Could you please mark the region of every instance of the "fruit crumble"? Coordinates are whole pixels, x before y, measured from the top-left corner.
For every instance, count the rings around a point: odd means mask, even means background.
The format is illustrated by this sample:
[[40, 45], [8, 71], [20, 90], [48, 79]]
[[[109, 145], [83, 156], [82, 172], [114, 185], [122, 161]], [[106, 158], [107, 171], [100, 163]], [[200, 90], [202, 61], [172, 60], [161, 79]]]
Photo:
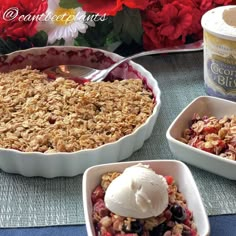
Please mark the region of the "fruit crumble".
[[61, 78], [51, 81], [47, 77], [47, 75], [39, 71], [28, 68], [13, 71], [8, 73], [0, 73], [0, 147], [3, 148], [19, 150], [25, 152], [73, 152], [85, 149], [92, 149], [107, 143], [114, 142], [122, 137], [131, 133], [146, 121], [148, 117], [152, 114], [155, 104], [153, 94], [145, 86], [142, 80], [138, 79], [129, 79], [120, 81], [108, 82], [89, 82], [82, 85], [72, 80], [68, 80]]
[[210, 117], [206, 116], [201, 117], [197, 114], [194, 114], [190, 127], [185, 130], [183, 136], [180, 140], [185, 143], [196, 148], [200, 149], [227, 159], [235, 161], [236, 159], [236, 115], [228, 116], [224, 116], [223, 118], [219, 119], [213, 116]]
[[106, 207], [104, 199], [106, 191], [112, 181], [122, 173], [116, 172], [110, 172], [102, 175], [101, 182], [94, 190], [91, 197], [93, 208], [92, 216], [95, 230], [97, 236], [120, 236], [124, 235], [131, 236], [180, 236], [198, 236], [196, 226], [193, 220], [193, 215], [187, 206], [186, 200], [181, 192], [179, 192], [178, 187], [172, 176], [165, 176], [168, 187], [168, 196], [169, 202], [167, 207], [160, 215], [144, 219], [139, 219], [128, 217], [123, 217], [112, 212]]

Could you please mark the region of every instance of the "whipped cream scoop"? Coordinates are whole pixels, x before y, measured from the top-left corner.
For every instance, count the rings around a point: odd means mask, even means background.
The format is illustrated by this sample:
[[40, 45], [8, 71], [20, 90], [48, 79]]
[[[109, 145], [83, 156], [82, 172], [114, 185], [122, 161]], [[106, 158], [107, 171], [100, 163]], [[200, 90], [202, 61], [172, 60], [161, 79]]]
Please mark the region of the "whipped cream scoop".
[[121, 216], [142, 219], [154, 216], [158, 216], [165, 210], [168, 205], [168, 186], [164, 177], [157, 174], [146, 165], [140, 164], [126, 168], [122, 174], [112, 181], [106, 191], [105, 198], [105, 204], [108, 209], [114, 213]]

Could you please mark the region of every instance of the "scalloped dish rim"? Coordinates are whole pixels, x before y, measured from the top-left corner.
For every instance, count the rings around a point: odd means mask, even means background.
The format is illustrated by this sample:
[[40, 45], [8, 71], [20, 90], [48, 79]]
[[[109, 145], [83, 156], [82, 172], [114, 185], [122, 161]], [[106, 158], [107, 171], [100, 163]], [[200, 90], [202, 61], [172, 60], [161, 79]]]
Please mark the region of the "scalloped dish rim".
[[[36, 160], [42, 158], [44, 163], [48, 160], [52, 161], [52, 157], [58, 165], [62, 159], [72, 160], [76, 158], [76, 159], [80, 159], [81, 154], [82, 155], [91, 153], [91, 158], [95, 158], [98, 159], [102, 154], [103, 149], [110, 150], [115, 146], [119, 146], [121, 142], [126, 139], [133, 140], [138, 137], [137, 135], [142, 129], [146, 130], [145, 134], [142, 137], [142, 148], [144, 141], [148, 139], [150, 135], [147, 137], [148, 130], [152, 131], [158, 115], [161, 105], [161, 92], [157, 82], [149, 71], [147, 70], [141, 65], [132, 61], [131, 60], [128, 64], [133, 70], [137, 72], [140, 78], [145, 78], [148, 85], [152, 91], [154, 95], [154, 99], [155, 105], [152, 114], [147, 118], [145, 122], [136, 129], [130, 134], [124, 136], [117, 140], [113, 142], [107, 143], [93, 149], [83, 149], [78, 151], [72, 152], [58, 152], [52, 153], [30, 152], [26, 152], [13, 149], [0, 148], [0, 169], [1, 169], [7, 172], [20, 174], [26, 176], [39, 176], [49, 178], [62, 176], [74, 176], [78, 174], [82, 174], [85, 170], [80, 167], [74, 167], [73, 174], [71, 175], [68, 171], [60, 170], [53, 174], [42, 171], [37, 170], [37, 174], [33, 174], [29, 171], [24, 171], [25, 167], [20, 167], [20, 158], [25, 158], [25, 157]], [[113, 60], [118, 60], [122, 58], [120, 55], [100, 49], [93, 48], [87, 47], [65, 46], [64, 47], [58, 46], [49, 46], [40, 48], [38, 47], [30, 49], [21, 50], [11, 53], [5, 55], [5, 57], [16, 58], [14, 57], [25, 55], [28, 53], [40, 55], [48, 50], [52, 48], [58, 50], [63, 54], [63, 50], [67, 51], [72, 50], [79, 51], [84, 49], [88, 49], [94, 52], [98, 51], [105, 54], [104, 56]], [[4, 164], [2, 160], [2, 153], [6, 156], [10, 153], [16, 167], [12, 169], [12, 166], [6, 168], [2, 168]], [[112, 160], [112, 156], [110, 162], [114, 162], [122, 160], [128, 158], [135, 151], [141, 148], [140, 147], [136, 148], [134, 144], [130, 155], [121, 158], [119, 157], [120, 153], [114, 154], [115, 158], [116, 159]], [[86, 160], [88, 163], [88, 167], [90, 167], [89, 163], [90, 157]], [[107, 161], [100, 163], [102, 164], [107, 163]], [[101, 162], [93, 160], [97, 163], [96, 164]], [[45, 166], [45, 163], [41, 165]], [[74, 169], [77, 168], [77, 171]], [[10, 171], [8, 170], [10, 167]]]

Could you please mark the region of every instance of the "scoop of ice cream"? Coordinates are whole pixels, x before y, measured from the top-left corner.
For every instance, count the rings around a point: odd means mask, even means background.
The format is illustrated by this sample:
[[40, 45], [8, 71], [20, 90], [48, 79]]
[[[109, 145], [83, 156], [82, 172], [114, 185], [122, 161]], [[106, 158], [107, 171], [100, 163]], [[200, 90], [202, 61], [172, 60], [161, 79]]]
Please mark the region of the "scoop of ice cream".
[[114, 213], [121, 216], [142, 219], [154, 216], [158, 216], [165, 210], [168, 205], [168, 186], [164, 177], [157, 174], [146, 165], [138, 164], [139, 165], [132, 166], [126, 169], [122, 174], [112, 181], [106, 191], [105, 198], [105, 204], [108, 209]]

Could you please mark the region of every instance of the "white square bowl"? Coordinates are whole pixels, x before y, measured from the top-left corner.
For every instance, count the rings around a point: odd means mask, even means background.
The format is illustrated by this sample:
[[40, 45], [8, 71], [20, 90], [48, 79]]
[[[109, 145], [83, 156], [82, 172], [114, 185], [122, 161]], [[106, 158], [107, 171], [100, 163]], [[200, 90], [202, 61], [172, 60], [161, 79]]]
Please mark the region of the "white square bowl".
[[200, 195], [193, 177], [188, 167], [183, 163], [179, 161], [173, 160], [152, 160], [148, 161], [142, 161], [124, 162], [108, 164], [99, 165], [91, 167], [84, 172], [83, 179], [83, 202], [86, 225], [88, 236], [96, 236], [94, 229], [92, 217], [92, 206], [91, 195], [96, 186], [100, 183], [102, 174], [107, 172], [114, 171], [122, 172], [128, 167], [140, 163], [150, 166], [157, 174], [164, 175], [169, 175], [173, 176], [177, 184], [179, 189], [183, 194], [186, 198], [188, 207], [193, 213], [194, 222], [195, 222], [200, 236], [207, 236], [210, 232], [210, 228], [208, 218], [201, 199]]
[[236, 180], [236, 161], [226, 159], [210, 153], [201, 150], [193, 147], [178, 140], [178, 139], [182, 137], [185, 129], [188, 128], [191, 121], [194, 113], [197, 113], [201, 116], [207, 115], [208, 116], [214, 116], [218, 118], [222, 118], [226, 115], [230, 116], [231, 115], [236, 114], [236, 103], [227, 100], [214, 97], [206, 96], [200, 96], [188, 105], [177, 117], [172, 123], [168, 129], [166, 135], [170, 148], [172, 152], [178, 159], [195, 166], [218, 175], [222, 176], [229, 179]]

